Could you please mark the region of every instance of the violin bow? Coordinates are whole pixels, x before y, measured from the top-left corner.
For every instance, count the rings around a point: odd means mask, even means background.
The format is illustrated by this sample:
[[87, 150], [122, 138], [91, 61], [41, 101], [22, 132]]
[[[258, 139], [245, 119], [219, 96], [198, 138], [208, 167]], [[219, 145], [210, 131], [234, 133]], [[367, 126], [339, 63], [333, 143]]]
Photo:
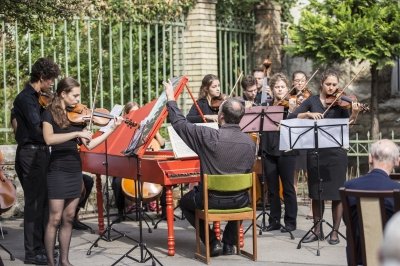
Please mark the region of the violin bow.
[[341, 92], [337, 93], [335, 100], [329, 105], [322, 115], [324, 116], [322, 117], [324, 117], [326, 113], [330, 110], [334, 103], [342, 96], [344, 92], [358, 76], [365, 67], [364, 65], [359, 71], [346, 85]]
[[241, 71], [238, 78], [237, 79], [229, 95], [229, 97], [232, 97], [232, 95], [236, 87], [240, 80], [243, 75], [243, 71]]
[[[318, 72], [320, 68], [318, 68], [311, 76], [301, 88], [300, 87], [299, 93], [303, 91], [309, 83], [315, 76]], [[293, 85], [292, 87], [284, 96], [280, 101], [278, 101], [277, 105], [281, 104], [284, 99], [286, 99], [286, 97], [290, 95], [290, 94], [295, 88]]]
[[102, 69], [100, 66], [99, 70], [96, 83], [95, 91], [92, 103], [91, 110], [91, 114], [89, 122], [89, 130], [92, 131], [93, 121], [93, 116], [95, 107], [95, 103], [97, 95], [97, 93], [99, 85], [99, 81], [101, 77], [102, 73]]
[[196, 108], [202, 119], [204, 123], [208, 123], [207, 122], [203, 113], [197, 103], [197, 102], [194, 97], [191, 91], [188, 86], [189, 85], [185, 85], [186, 88], [190, 96], [193, 101]]

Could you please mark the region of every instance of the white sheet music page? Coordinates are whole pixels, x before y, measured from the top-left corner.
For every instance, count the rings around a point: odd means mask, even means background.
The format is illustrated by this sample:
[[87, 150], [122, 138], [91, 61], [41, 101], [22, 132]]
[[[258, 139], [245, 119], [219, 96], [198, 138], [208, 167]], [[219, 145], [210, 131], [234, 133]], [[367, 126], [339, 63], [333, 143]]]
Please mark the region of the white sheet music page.
[[[185, 144], [185, 143], [179, 136], [172, 126], [168, 126], [168, 131], [171, 143], [175, 158], [179, 159], [180, 158], [184, 158], [197, 157], [197, 154]], [[196, 123], [197, 126], [207, 126], [215, 129], [219, 129], [218, 124], [219, 123]]]
[[[118, 104], [114, 106], [110, 112], [110, 115], [115, 116], [120, 116], [122, 112], [123, 108], [123, 106]], [[102, 133], [109, 131], [111, 126], [113, 122], [111, 118], [109, 122], [107, 125], [100, 128], [99, 131], [104, 132]]]

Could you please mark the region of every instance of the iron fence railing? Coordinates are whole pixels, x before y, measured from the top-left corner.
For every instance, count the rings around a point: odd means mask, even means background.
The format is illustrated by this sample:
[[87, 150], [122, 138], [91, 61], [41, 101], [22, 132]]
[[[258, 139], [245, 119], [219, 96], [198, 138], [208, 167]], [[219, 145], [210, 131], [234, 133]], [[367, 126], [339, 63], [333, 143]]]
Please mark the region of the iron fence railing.
[[8, 28], [8, 34], [3, 33], [0, 39], [0, 75], [3, 79], [0, 85], [3, 89], [0, 98], [0, 122], [1, 142], [6, 143], [12, 142], [12, 138], [9, 119], [12, 102], [16, 95], [23, 87], [28, 78], [31, 67], [38, 57], [50, 57], [61, 66], [62, 76], [71, 76], [75, 78], [81, 83], [82, 93], [82, 102], [92, 106], [94, 92], [97, 82], [98, 73], [101, 69], [102, 74], [99, 83], [98, 99], [96, 99], [96, 106], [110, 108], [116, 104], [124, 104], [129, 101], [136, 101], [142, 105], [157, 97], [163, 80], [175, 75], [182, 75], [184, 71], [183, 55], [182, 50], [184, 39], [182, 37], [185, 21], [181, 18], [175, 22], [163, 23], [136, 24], [129, 21], [106, 22], [101, 19], [94, 19], [88, 18], [49, 24], [45, 31], [39, 33], [19, 30], [18, 23], [13, 24], [0, 23], [3, 31]]
[[[223, 93], [230, 94], [230, 91], [233, 87], [242, 70], [245, 74], [251, 74], [252, 67], [254, 67], [254, 60], [252, 55], [255, 33], [255, 25], [254, 20], [239, 20], [235, 21], [221, 21], [217, 22], [217, 38], [218, 60], [218, 73]], [[239, 85], [235, 90], [236, 95], [241, 95], [241, 90]]]

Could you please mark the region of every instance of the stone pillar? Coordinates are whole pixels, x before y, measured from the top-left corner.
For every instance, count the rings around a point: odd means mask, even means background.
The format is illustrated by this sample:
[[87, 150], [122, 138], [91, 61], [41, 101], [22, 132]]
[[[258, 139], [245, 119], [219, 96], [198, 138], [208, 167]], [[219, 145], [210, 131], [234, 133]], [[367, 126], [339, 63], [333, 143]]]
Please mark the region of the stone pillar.
[[[207, 74], [213, 74], [218, 75], [217, 47], [216, 10], [215, 12], [217, 0], [198, 0], [196, 5], [189, 13], [186, 19], [186, 28], [183, 34], [184, 38], [183, 49], [183, 60], [184, 64], [183, 69], [183, 74], [189, 76], [189, 86], [197, 100], [198, 91], [200, 87], [202, 78]], [[184, 99], [184, 109], [186, 109], [193, 104], [186, 91], [180, 99]]]
[[260, 4], [256, 6], [255, 15], [255, 24], [256, 33], [254, 45], [254, 52], [255, 62], [257, 66], [262, 64], [265, 58], [269, 58], [272, 62], [272, 73], [281, 71], [282, 62], [281, 61], [281, 51], [282, 47], [281, 30], [281, 19], [280, 21], [281, 10], [280, 5], [272, 1], [266, 0]]

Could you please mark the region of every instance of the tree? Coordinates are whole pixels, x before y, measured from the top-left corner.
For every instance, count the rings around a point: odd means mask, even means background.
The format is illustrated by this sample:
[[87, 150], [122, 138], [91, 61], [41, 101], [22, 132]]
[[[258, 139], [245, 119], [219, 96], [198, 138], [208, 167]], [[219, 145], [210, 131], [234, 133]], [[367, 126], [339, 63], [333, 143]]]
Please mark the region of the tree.
[[52, 22], [58, 19], [67, 19], [81, 14], [81, 13], [88, 5], [87, 1], [75, 0], [65, 0], [61, 1], [47, 0], [18, 0], [20, 1], [12, 0], [2, 0], [0, 3], [0, 15], [2, 15], [2, 19], [6, 24], [18, 21], [18, 24], [22, 29], [34, 31], [42, 29], [47, 23]]
[[379, 73], [383, 67], [394, 64], [394, 59], [400, 55], [400, 3], [396, 0], [328, 0], [322, 1], [310, 0], [310, 4], [303, 10], [299, 24], [292, 27], [289, 31], [289, 35], [293, 43], [285, 47], [289, 54], [296, 56], [300, 56], [311, 59], [316, 63], [330, 65], [334, 63], [341, 63], [347, 60], [354, 62], [368, 61], [370, 65], [371, 81], [371, 129], [373, 138], [378, 138], [379, 131], [378, 89], [378, 79]]

